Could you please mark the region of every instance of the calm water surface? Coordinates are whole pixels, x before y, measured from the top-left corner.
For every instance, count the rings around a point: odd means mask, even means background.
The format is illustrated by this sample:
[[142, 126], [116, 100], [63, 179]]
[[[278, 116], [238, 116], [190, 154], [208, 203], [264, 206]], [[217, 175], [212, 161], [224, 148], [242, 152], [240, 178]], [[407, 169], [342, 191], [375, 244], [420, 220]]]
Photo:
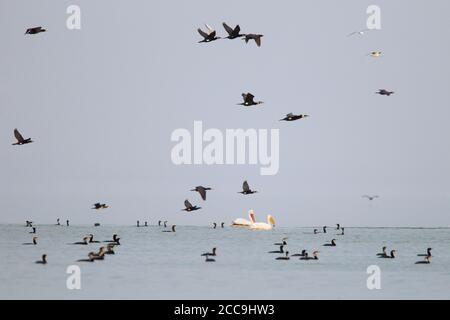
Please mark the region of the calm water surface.
[[[177, 226], [177, 233], [162, 233], [163, 227], [105, 226], [98, 227], [37, 225], [38, 245], [34, 246], [21, 244], [31, 241], [30, 229], [20, 225], [0, 225], [0, 299], [245, 299], [331, 299], [337, 298], [374, 299], [450, 299], [450, 229], [389, 229], [345, 228], [346, 236], [337, 235], [338, 231], [330, 229], [327, 234], [312, 235], [312, 228], [277, 228], [271, 231], [254, 231], [233, 228], [215, 229], [209, 227]], [[89, 251], [97, 251], [101, 244], [91, 244], [87, 246], [68, 245], [79, 240], [87, 233], [93, 233], [97, 241], [110, 240], [114, 232], [120, 235], [122, 245], [115, 248], [116, 255], [106, 256], [105, 260], [92, 263], [75, 262], [86, 257]], [[289, 237], [287, 249], [293, 254], [303, 249], [320, 251], [320, 261], [299, 261], [297, 257], [287, 261], [276, 261], [277, 254], [267, 253], [278, 248], [272, 244], [278, 242], [285, 236]], [[70, 290], [66, 289], [67, 267], [74, 264], [81, 266], [82, 290]], [[381, 268], [381, 290], [368, 290], [366, 284], [368, 266], [375, 264]], [[432, 247], [434, 258], [431, 265], [415, 265], [418, 253], [425, 253], [427, 247]], [[398, 259], [380, 259], [375, 256], [383, 245], [398, 250]], [[201, 253], [210, 251], [213, 246], [219, 248], [215, 263], [205, 263]], [[45, 252], [48, 256], [48, 265], [38, 265], [34, 263]], [[337, 238], [337, 247], [322, 247], [333, 238]]]

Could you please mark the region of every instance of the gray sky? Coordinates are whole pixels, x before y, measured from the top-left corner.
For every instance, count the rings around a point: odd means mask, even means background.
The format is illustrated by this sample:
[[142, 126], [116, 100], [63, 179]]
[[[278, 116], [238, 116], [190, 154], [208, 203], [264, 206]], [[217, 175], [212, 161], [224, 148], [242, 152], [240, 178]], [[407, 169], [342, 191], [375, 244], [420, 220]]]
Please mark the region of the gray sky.
[[[38, 223], [53, 223], [57, 217], [77, 223], [113, 223], [134, 224], [137, 219], [153, 223], [162, 218], [178, 224], [208, 224], [246, 216], [247, 209], [254, 209], [258, 220], [265, 220], [265, 214], [272, 213], [280, 226], [334, 224], [353, 225], [448, 226], [450, 206], [450, 131], [449, 50], [449, 1], [243, 1], [15, 1], [0, 1], [0, 222], [21, 222], [29, 218]], [[193, 129], [193, 120], [202, 120], [204, 128], [280, 128], [280, 170], [276, 176], [260, 176], [258, 166], [174, 166], [170, 158], [172, 131], [179, 128]], [[195, 30], [206, 22], [224, 36], [223, 21], [231, 25], [240, 24], [242, 31], [265, 34], [261, 48], [236, 40], [223, 40], [208, 44], [197, 44], [201, 38]], [[365, 28], [366, 9], [371, 3], [381, 6], [382, 29], [360, 37], [346, 37], [351, 32]], [[78, 3], [82, 12], [82, 30], [72, 32], [66, 28], [66, 7]], [[266, 103], [261, 108], [243, 109], [235, 105], [248, 90]], [[12, 146], [14, 127], [37, 142], [20, 147]], [[214, 188], [205, 203], [189, 189], [200, 184]], [[311, 114], [311, 118], [291, 123], [277, 121], [288, 112]], [[244, 178], [260, 193], [247, 197], [237, 194]], [[191, 214], [181, 213], [185, 197], [204, 208]], [[46, 26], [48, 33], [24, 37], [25, 28], [39, 25]], [[98, 214], [89, 209], [97, 201], [109, 203], [111, 208]], [[373, 94], [380, 88], [392, 89], [396, 93], [388, 98]], [[379, 194], [382, 198], [370, 202], [360, 197], [364, 193]], [[367, 52], [381, 50], [385, 55], [378, 60], [367, 57]]]

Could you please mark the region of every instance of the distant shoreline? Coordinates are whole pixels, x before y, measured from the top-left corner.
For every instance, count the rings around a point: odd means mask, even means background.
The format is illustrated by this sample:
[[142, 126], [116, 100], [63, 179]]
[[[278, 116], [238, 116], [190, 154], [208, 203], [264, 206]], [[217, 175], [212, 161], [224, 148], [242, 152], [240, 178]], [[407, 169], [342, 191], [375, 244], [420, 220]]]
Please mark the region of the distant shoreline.
[[[410, 229], [446, 229], [450, 229], [450, 226], [447, 227], [443, 226], [432, 226], [428, 227], [416, 226], [344, 226], [345, 229]], [[130, 224], [103, 224], [99, 226], [95, 226], [92, 224], [70, 224], [69, 228], [70, 227], [92, 227], [96, 228], [107, 227], [133, 227], [137, 228], [136, 225]], [[273, 230], [293, 229], [291, 228], [308, 229], [321, 228], [324, 226], [292, 226], [288, 227], [277, 227]], [[0, 223], [0, 226], [15, 226], [26, 227], [25, 224], [17, 223]], [[202, 227], [211, 228], [211, 225], [185, 225], [177, 224], [177, 226], [182, 227]], [[36, 223], [35, 226], [53, 226], [57, 227], [57, 224], [40, 224]], [[153, 224], [149, 224], [148, 227], [163, 227]], [[61, 224], [60, 227], [68, 227], [65, 225]], [[331, 229], [335, 229], [335, 227], [327, 226]], [[147, 228], [142, 225], [138, 228]], [[231, 227], [231, 225], [225, 225], [227, 228]]]

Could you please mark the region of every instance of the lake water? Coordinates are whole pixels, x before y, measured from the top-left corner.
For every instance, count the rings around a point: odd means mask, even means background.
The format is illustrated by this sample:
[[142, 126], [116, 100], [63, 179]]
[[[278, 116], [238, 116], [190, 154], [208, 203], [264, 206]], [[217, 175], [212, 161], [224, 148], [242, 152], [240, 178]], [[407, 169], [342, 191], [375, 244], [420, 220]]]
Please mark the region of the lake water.
[[[38, 245], [22, 245], [31, 241], [30, 229], [20, 225], [0, 225], [0, 299], [262, 299], [450, 299], [450, 229], [346, 228], [344, 236], [337, 235], [339, 231], [329, 229], [327, 234], [312, 234], [312, 228], [277, 228], [271, 231], [254, 231], [229, 227], [214, 229], [210, 227], [177, 226], [177, 233], [162, 233], [163, 227], [153, 226], [139, 228], [132, 226], [69, 226], [37, 225]], [[89, 251], [97, 251], [102, 244], [68, 245], [79, 240], [87, 233], [93, 233], [97, 241], [109, 240], [115, 232], [120, 236], [122, 245], [115, 247], [116, 254], [106, 256], [105, 260], [92, 263], [75, 262], [86, 257]], [[296, 258], [286, 261], [274, 260], [279, 255], [267, 253], [278, 248], [272, 244], [287, 236], [288, 242], [286, 249], [297, 254], [303, 247], [311, 252], [317, 248], [320, 252], [319, 261], [301, 261]], [[67, 267], [74, 264], [81, 267], [81, 290], [70, 290], [66, 288]], [[366, 270], [369, 265], [378, 265], [381, 270], [381, 290], [369, 290], [366, 285], [367, 275]], [[433, 262], [428, 265], [416, 265], [417, 253], [425, 253], [427, 247], [433, 247]], [[384, 245], [398, 250], [398, 257], [394, 259], [380, 259], [375, 256]], [[212, 246], [219, 248], [215, 263], [205, 263], [201, 253], [211, 250]], [[45, 252], [48, 256], [48, 263], [44, 265], [34, 264]], [[333, 238], [337, 239], [337, 247], [322, 247]]]

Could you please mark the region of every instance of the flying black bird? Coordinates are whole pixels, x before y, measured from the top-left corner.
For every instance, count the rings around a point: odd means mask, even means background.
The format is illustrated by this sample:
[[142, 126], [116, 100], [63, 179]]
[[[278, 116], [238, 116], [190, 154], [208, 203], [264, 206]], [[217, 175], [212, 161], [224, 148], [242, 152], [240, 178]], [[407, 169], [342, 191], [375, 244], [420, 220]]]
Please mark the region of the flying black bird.
[[304, 118], [309, 117], [309, 115], [304, 114], [296, 115], [292, 114], [294, 113], [288, 113], [285, 117], [285, 118], [279, 120], [282, 121], [293, 121]]
[[40, 26], [38, 27], [28, 28], [25, 33], [26, 34], [37, 34], [42, 32], [46, 32], [46, 29], [45, 29]]
[[261, 45], [261, 38], [264, 36], [260, 34], [246, 34], [244, 39], [247, 44], [250, 40], [254, 40], [258, 47], [262, 46]]
[[14, 145], [21, 145], [30, 143], [35, 142], [31, 140], [31, 138], [24, 139], [23, 137], [18, 130], [19, 129], [14, 129], [14, 135], [17, 141], [18, 142], [11, 144]]
[[245, 195], [257, 193], [258, 191], [251, 190], [247, 181], [244, 181], [243, 184], [242, 189], [243, 187], [243, 191], [239, 192], [240, 193]]
[[191, 191], [195, 191], [200, 193], [198, 194], [200, 194], [202, 199], [205, 200], [206, 200], [206, 191], [209, 190], [213, 190], [209, 187], [208, 187], [199, 186], [195, 187], [195, 189], [191, 189]]
[[201, 209], [201, 207], [195, 206], [194, 206], [186, 199], [184, 203], [184, 204], [186, 208], [181, 210], [183, 210], [189, 212]]
[[220, 37], [216, 37], [216, 31], [209, 26], [210, 25], [205, 24], [206, 27], [208, 31], [206, 32], [202, 31], [199, 27], [198, 30], [199, 34], [205, 39], [202, 40], [198, 42], [200, 43], [205, 43], [210, 42], [215, 40], [220, 39]]
[[94, 203], [96, 204], [93, 204], [93, 208], [90, 209], [94, 209], [96, 210], [109, 208], [109, 206], [105, 204], [98, 203]]
[[374, 92], [377, 94], [389, 96], [392, 94], [394, 94], [394, 92], [393, 91], [389, 91], [384, 89], [379, 89], [379, 91], [378, 92]]
[[377, 195], [372, 195], [374, 196], [368, 195], [364, 195], [361, 197], [366, 198], [371, 201], [375, 199], [375, 198], [379, 198], [379, 196]]
[[234, 29], [229, 26], [224, 22], [223, 25], [224, 28], [228, 34], [229, 35], [225, 38], [231, 39], [235, 39], [236, 38], [245, 36], [244, 34], [240, 34], [240, 27], [238, 24]]
[[263, 101], [254, 101], [254, 95], [253, 95], [250, 93], [242, 93], [243, 100], [244, 102], [237, 104], [240, 105], [247, 106], [251, 106], [256, 105], [263, 104]]

